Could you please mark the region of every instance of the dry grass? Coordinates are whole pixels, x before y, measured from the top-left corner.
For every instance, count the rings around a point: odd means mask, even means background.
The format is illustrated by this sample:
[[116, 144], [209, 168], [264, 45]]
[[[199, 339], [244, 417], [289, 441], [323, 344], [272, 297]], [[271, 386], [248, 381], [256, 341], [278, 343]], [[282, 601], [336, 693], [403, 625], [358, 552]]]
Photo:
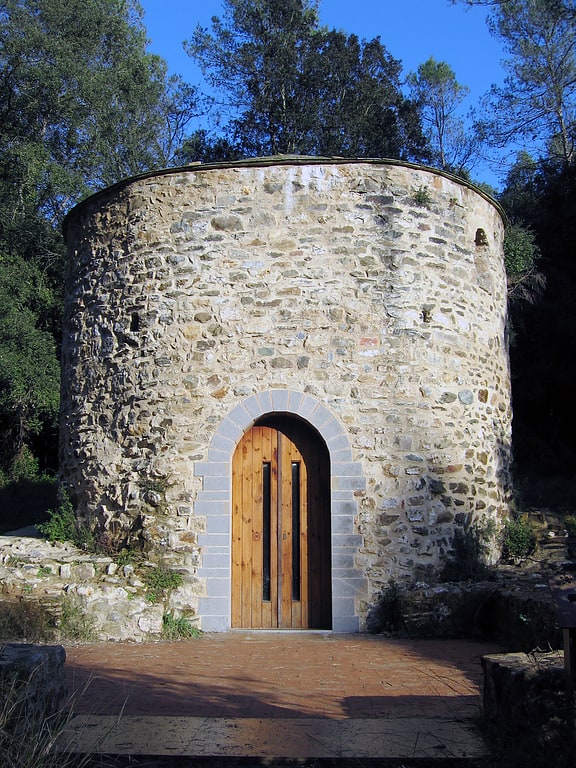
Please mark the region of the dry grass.
[[[74, 718], [74, 702], [70, 701], [52, 713], [43, 714], [32, 692], [35, 688], [32, 674], [24, 681], [15, 674], [0, 682], [0, 767], [5, 768], [94, 768], [98, 765], [102, 768], [114, 768], [116, 761], [94, 754], [76, 754], [61, 747], [62, 736]], [[97, 752], [97, 744], [93, 748]]]

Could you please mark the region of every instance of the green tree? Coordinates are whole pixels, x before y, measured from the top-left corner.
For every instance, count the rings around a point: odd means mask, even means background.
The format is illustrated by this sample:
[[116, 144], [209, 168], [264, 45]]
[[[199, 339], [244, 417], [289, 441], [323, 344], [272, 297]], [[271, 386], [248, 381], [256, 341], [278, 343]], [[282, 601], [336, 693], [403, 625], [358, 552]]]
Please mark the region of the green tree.
[[55, 301], [54, 292], [47, 283], [37, 266], [16, 257], [0, 260], [0, 423], [2, 427], [3, 454], [13, 462], [25, 446], [29, 446], [43, 431], [53, 435], [56, 429], [58, 411], [60, 374], [55, 339], [49, 328], [45, 327], [45, 318], [51, 314]]
[[432, 57], [420, 65], [415, 73], [410, 73], [407, 79], [414, 100], [421, 108], [423, 118], [434, 154], [433, 161], [443, 169], [462, 174], [469, 172], [474, 163], [478, 150], [478, 141], [472, 132], [466, 132], [463, 119], [457, 115], [470, 90], [459, 83], [453, 70], [446, 62], [438, 62]]
[[519, 140], [555, 157], [566, 166], [574, 161], [574, 142], [576, 138], [576, 46], [575, 3], [571, 0], [508, 0], [498, 3], [468, 3], [492, 5], [488, 21], [491, 32], [502, 40], [509, 58], [503, 63], [508, 73], [503, 86], [493, 86], [486, 100], [486, 107], [491, 114], [483, 126], [484, 134], [494, 145], [502, 147]]
[[64, 246], [59, 229], [65, 211], [89, 192], [130, 175], [167, 164], [176, 151], [196, 107], [196, 92], [177, 79], [168, 78], [165, 62], [147, 53], [141, 8], [135, 0], [0, 0], [0, 435], [0, 469], [8, 472], [24, 449], [33, 449], [45, 464], [55, 465], [55, 437], [59, 390], [58, 358], [64, 261]]
[[[17, 182], [16, 197], [23, 201], [28, 199], [46, 214], [58, 218], [65, 208], [87, 192], [139, 172], [162, 166], [168, 160], [174, 137], [183, 128], [175, 123], [182, 118], [183, 105], [179, 103], [180, 80], [167, 78], [165, 62], [146, 52], [146, 38], [140, 6], [133, 0], [3, 0], [0, 4], [0, 150], [5, 170], [4, 177]], [[185, 96], [187, 111], [193, 94], [188, 92]]]
[[504, 191], [498, 196], [507, 213], [509, 221], [504, 240], [504, 249], [505, 263], [508, 281], [508, 292], [510, 304], [510, 316], [517, 321], [524, 309], [524, 302], [532, 304], [540, 298], [545, 287], [545, 277], [538, 267], [541, 252], [533, 222], [539, 202], [536, 179], [538, 171], [538, 165], [529, 154], [524, 151], [518, 154], [515, 163], [507, 175]]
[[390, 156], [420, 159], [426, 155], [426, 142], [422, 134], [417, 108], [402, 96], [399, 77], [401, 68], [377, 39], [368, 42], [319, 26], [317, 4], [309, 0], [225, 0], [223, 18], [213, 17], [211, 31], [198, 27], [186, 45], [187, 52], [198, 61], [209, 83], [221, 96], [220, 106], [227, 142], [243, 155], [278, 154], [325, 154]]
[[321, 43], [311, 55], [309, 70], [317, 73], [317, 108], [316, 123], [309, 139], [309, 145], [316, 154], [367, 157], [385, 157], [429, 161], [431, 157], [427, 141], [423, 133], [419, 105], [401, 94], [401, 63], [392, 57], [378, 38], [363, 42], [355, 36], [333, 30], [321, 34]]
[[532, 270], [520, 274], [520, 280], [509, 279], [509, 313], [511, 329], [511, 362], [514, 411], [514, 452], [518, 478], [522, 483], [526, 503], [567, 506], [576, 502], [573, 479], [573, 469], [576, 458], [573, 436], [576, 428], [576, 409], [573, 405], [572, 391], [576, 372], [576, 359], [571, 352], [576, 344], [576, 262], [573, 257], [576, 238], [576, 165], [565, 166], [554, 159], [533, 159], [522, 152], [508, 175], [501, 200], [512, 222], [512, 239], [516, 225], [530, 232], [529, 243], [522, 235], [506, 244], [508, 263], [518, 255], [521, 266], [523, 254], [532, 244], [541, 255]]

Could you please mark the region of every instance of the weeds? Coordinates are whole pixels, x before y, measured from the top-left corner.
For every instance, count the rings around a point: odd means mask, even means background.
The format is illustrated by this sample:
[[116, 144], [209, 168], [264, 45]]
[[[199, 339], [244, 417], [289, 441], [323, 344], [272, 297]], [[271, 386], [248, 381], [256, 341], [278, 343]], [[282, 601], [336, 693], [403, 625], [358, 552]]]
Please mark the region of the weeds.
[[186, 639], [199, 638], [202, 634], [200, 629], [192, 624], [189, 619], [183, 616], [176, 617], [171, 613], [167, 613], [163, 615], [162, 636], [166, 640]]
[[414, 192], [414, 200], [418, 206], [429, 208], [431, 201], [431, 196], [429, 190], [425, 186], [421, 186]]
[[10, 600], [0, 602], [0, 641], [24, 641], [32, 643], [43, 643], [53, 641], [57, 630], [57, 623], [54, 615], [38, 602], [31, 600]]
[[15, 674], [0, 681], [0, 765], [4, 768], [83, 768], [92, 764], [92, 755], [84, 755], [74, 754], [61, 748], [57, 742], [69, 724], [73, 716], [72, 711], [60, 709], [52, 713], [43, 710], [35, 695], [34, 671], [26, 679], [20, 679]]
[[147, 590], [146, 599], [152, 603], [158, 603], [167, 598], [171, 591], [181, 586], [183, 582], [183, 578], [181, 574], [176, 571], [160, 566], [151, 569], [145, 576], [144, 580]]
[[72, 596], [65, 596], [61, 602], [61, 615], [59, 625], [59, 630], [63, 639], [86, 642], [95, 640], [97, 635], [93, 618], [86, 612], [80, 600]]

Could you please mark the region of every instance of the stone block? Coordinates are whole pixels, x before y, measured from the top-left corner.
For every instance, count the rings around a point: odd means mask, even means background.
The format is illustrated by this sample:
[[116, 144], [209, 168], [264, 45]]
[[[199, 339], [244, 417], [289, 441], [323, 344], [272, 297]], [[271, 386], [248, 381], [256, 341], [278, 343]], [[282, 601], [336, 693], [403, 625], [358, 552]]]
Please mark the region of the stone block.
[[5, 701], [9, 697], [13, 715], [16, 721], [21, 718], [30, 723], [36, 723], [38, 728], [42, 728], [45, 719], [63, 710], [66, 694], [64, 682], [64, 665], [66, 657], [65, 649], [60, 645], [44, 646], [28, 644], [7, 643], [0, 648], [0, 687]]

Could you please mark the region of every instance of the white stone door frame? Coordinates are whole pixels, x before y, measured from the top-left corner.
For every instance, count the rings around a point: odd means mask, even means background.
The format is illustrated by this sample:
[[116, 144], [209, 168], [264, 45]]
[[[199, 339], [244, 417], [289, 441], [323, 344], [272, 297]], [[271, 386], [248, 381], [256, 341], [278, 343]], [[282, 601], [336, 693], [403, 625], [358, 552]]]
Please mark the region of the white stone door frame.
[[333, 632], [359, 632], [358, 602], [367, 597], [367, 578], [355, 564], [355, 556], [363, 542], [362, 536], [354, 532], [358, 506], [354, 491], [365, 489], [365, 481], [360, 463], [352, 461], [352, 452], [346, 433], [336, 418], [320, 401], [305, 393], [287, 390], [268, 390], [249, 397], [235, 407], [221, 422], [211, 440], [206, 461], [194, 463], [194, 475], [203, 478], [202, 488], [194, 505], [194, 515], [206, 518], [206, 532], [198, 536], [202, 559], [198, 574], [205, 584], [205, 594], [199, 600], [198, 611], [203, 631], [228, 631], [231, 627], [231, 532], [232, 510], [232, 457], [240, 438], [260, 417], [276, 414], [298, 417], [314, 428], [325, 443], [330, 457], [331, 491], [331, 535]]

